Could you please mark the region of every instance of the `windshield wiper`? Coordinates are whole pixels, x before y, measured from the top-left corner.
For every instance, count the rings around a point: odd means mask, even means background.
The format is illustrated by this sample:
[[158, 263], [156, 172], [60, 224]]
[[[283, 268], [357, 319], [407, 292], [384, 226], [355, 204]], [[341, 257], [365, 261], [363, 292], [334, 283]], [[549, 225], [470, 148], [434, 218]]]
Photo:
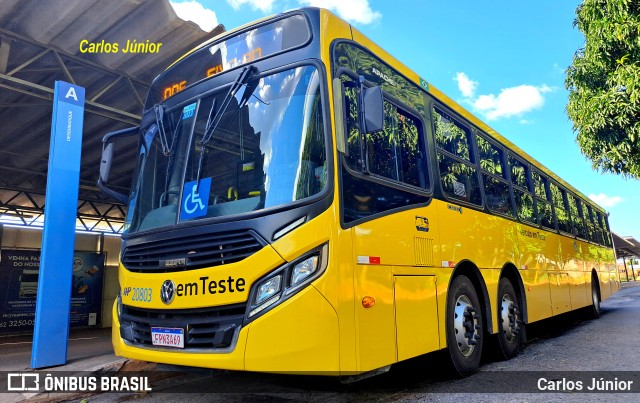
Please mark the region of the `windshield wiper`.
[[216, 129], [231, 101], [235, 96], [241, 87], [245, 85], [254, 73], [254, 66], [244, 66], [240, 73], [229, 89], [222, 102], [219, 109], [214, 114], [215, 106], [215, 102], [212, 103], [212, 107], [210, 111], [208, 119], [205, 126], [205, 131], [202, 139], [199, 145], [204, 146], [210, 142], [212, 136]]
[[156, 125], [158, 126], [160, 136], [160, 140], [163, 153], [166, 156], [170, 155], [171, 151], [172, 151], [168, 144], [168, 140], [164, 126], [164, 107], [159, 104], [155, 104], [154, 109], [156, 121]]
[[242, 86], [244, 86], [254, 74], [256, 69], [252, 65], [243, 67], [235, 81], [232, 84], [220, 105], [216, 111], [216, 105], [215, 98], [212, 104], [206, 124], [202, 139], [200, 140], [199, 144], [201, 148], [199, 158], [196, 179], [196, 184], [198, 188], [205, 151], [211, 140], [215, 131], [231, 101], [235, 96]]

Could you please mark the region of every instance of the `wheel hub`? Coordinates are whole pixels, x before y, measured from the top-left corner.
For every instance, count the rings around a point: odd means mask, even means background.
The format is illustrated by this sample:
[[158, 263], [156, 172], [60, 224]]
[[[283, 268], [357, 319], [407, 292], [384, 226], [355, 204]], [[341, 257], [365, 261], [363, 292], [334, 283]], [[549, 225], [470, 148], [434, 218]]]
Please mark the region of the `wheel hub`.
[[454, 313], [454, 328], [457, 345], [459, 350], [465, 357], [469, 357], [473, 352], [477, 343], [477, 341], [480, 337], [479, 333], [478, 316], [469, 298], [465, 295], [460, 295], [456, 301]]
[[502, 296], [501, 307], [502, 330], [506, 340], [509, 344], [515, 342], [519, 329], [518, 325], [519, 315], [519, 311], [512, 298], [508, 293]]

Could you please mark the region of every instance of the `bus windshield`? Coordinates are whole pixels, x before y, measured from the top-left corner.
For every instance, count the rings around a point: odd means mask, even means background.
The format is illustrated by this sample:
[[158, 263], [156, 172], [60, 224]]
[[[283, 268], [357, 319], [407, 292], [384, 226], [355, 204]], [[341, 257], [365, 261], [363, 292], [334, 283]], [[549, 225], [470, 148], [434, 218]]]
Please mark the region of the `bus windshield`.
[[[187, 221], [240, 214], [280, 206], [318, 194], [325, 186], [327, 178], [327, 163], [319, 72], [314, 66], [305, 65], [272, 74], [254, 77], [238, 90], [225, 108], [220, 107], [228, 91], [224, 90], [194, 100], [183, 107], [165, 114], [162, 121], [166, 135], [166, 143], [164, 149], [155, 123], [148, 127], [143, 128], [149, 148], [142, 147], [131, 196], [127, 220], [127, 233], [143, 231]], [[203, 142], [207, 125], [218, 112], [219, 123]]]

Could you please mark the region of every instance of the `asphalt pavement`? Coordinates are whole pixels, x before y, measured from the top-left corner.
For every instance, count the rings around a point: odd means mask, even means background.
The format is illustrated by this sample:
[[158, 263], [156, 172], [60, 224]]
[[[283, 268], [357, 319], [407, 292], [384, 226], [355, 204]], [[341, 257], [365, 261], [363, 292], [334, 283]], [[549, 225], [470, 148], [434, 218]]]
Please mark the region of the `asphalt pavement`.
[[[284, 400], [317, 402], [334, 401], [461, 401], [595, 401], [640, 401], [640, 394], [611, 392], [585, 393], [575, 390], [536, 390], [541, 378], [556, 381], [576, 382], [581, 378], [635, 380], [635, 392], [640, 390], [640, 282], [625, 284], [622, 290], [602, 304], [602, 318], [589, 321], [582, 312], [563, 315], [527, 326], [528, 343], [517, 358], [507, 361], [496, 361], [489, 348], [478, 373], [463, 379], [456, 378], [446, 371], [446, 356], [444, 352], [433, 353], [393, 366], [389, 373], [346, 385], [335, 378], [312, 376], [284, 375], [208, 370], [150, 364], [133, 361], [128, 362], [113, 356], [107, 330], [72, 334], [69, 351], [71, 368], [99, 370], [100, 365], [114, 365], [122, 371], [146, 371], [151, 378], [152, 392], [22, 396], [36, 401], [57, 401], [122, 402], [126, 401], [151, 402], [189, 401], [189, 403], [217, 401], [279, 401]], [[25, 354], [31, 347], [27, 340], [9, 342], [0, 337], [0, 370], [26, 369], [29, 362]], [[18, 401], [15, 395], [0, 395], [0, 401]], [[590, 383], [585, 379], [585, 389]]]

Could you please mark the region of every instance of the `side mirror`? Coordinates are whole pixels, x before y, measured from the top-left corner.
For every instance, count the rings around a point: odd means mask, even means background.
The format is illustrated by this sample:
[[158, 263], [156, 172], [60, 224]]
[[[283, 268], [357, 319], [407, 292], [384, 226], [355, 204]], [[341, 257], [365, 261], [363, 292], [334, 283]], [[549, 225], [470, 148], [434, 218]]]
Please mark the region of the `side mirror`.
[[99, 180], [108, 185], [113, 155], [113, 150], [114, 146], [113, 143], [103, 144], [103, 148], [100, 166], [100, 173]]
[[364, 125], [365, 125], [364, 129], [366, 133], [374, 133], [382, 130], [384, 126], [383, 92], [380, 86], [374, 86], [376, 87], [363, 88]]
[[128, 200], [128, 196], [122, 193], [113, 190], [107, 187], [111, 169], [114, 152], [114, 146], [113, 142], [117, 137], [132, 136], [139, 132], [140, 128], [137, 126], [109, 133], [103, 137], [103, 148], [100, 165], [99, 178], [97, 182], [97, 185], [100, 190], [107, 195], [124, 204], [127, 204]]

